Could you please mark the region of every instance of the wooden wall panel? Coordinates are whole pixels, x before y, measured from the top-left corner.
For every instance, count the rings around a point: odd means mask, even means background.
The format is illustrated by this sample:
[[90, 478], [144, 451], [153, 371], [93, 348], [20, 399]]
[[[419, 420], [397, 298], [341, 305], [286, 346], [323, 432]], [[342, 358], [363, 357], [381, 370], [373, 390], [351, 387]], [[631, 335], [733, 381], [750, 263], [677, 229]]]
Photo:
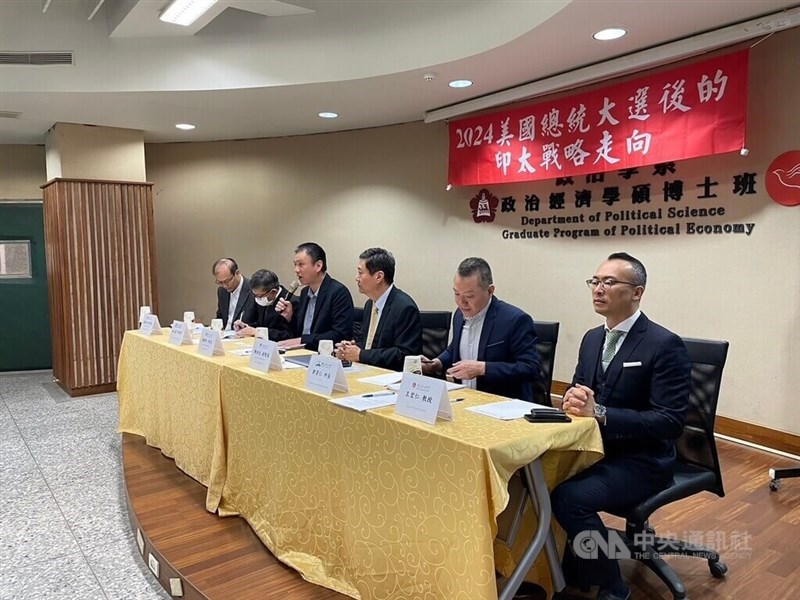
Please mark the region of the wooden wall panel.
[[46, 254], [52, 335], [54, 375], [71, 396], [115, 390], [118, 353], [124, 331], [138, 327], [139, 306], [149, 305], [156, 314], [158, 310], [152, 183], [55, 179], [43, 186]]

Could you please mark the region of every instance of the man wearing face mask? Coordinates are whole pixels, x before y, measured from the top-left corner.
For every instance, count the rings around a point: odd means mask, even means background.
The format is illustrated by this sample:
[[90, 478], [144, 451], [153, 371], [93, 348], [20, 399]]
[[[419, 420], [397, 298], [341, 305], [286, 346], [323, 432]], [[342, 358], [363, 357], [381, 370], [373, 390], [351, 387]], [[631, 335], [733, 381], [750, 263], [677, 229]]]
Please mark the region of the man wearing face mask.
[[286, 299], [289, 293], [279, 282], [278, 276], [270, 270], [262, 269], [255, 272], [251, 277], [249, 282], [254, 301], [242, 315], [242, 319], [235, 322], [234, 327], [239, 337], [254, 336], [258, 327], [266, 327], [269, 331], [269, 339], [276, 342], [292, 338], [292, 334], [289, 323], [275, 310], [277, 298]]

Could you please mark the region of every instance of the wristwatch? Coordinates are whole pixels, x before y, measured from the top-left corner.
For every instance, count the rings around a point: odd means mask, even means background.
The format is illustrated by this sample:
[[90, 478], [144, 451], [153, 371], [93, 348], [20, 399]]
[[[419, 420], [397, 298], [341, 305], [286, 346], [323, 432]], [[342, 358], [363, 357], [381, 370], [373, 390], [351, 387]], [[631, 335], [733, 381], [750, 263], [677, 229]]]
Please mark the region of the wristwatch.
[[594, 408], [594, 416], [601, 424], [605, 424], [607, 410], [606, 406], [601, 404], [595, 403]]

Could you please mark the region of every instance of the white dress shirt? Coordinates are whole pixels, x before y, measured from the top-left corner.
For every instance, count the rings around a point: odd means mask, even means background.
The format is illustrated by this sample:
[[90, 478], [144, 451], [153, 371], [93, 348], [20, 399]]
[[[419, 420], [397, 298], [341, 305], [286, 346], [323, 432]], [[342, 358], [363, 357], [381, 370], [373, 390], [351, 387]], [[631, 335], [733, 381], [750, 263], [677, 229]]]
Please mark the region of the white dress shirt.
[[[478, 313], [470, 318], [464, 318], [464, 323], [462, 329], [462, 333], [459, 348], [460, 360], [477, 360], [482, 328], [485, 321], [486, 314], [493, 300], [492, 296], [486, 306]], [[476, 389], [477, 382], [475, 378], [461, 381], [467, 388]]]
[[228, 317], [225, 330], [233, 330], [233, 319], [244, 282], [244, 277], [240, 276], [239, 284], [235, 290], [230, 294], [228, 314]]

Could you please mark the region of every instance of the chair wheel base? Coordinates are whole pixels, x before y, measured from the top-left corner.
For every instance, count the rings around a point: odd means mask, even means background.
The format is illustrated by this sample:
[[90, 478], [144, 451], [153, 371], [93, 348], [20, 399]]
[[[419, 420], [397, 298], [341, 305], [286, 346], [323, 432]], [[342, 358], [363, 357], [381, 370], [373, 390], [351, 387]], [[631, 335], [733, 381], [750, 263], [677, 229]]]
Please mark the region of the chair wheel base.
[[769, 489], [774, 492], [778, 491], [780, 488], [780, 480], [776, 479], [774, 479], [770, 481], [769, 485]]
[[722, 562], [715, 562], [709, 561], [709, 570], [713, 577], [719, 579], [724, 577], [728, 570], [728, 568], [726, 564]]

